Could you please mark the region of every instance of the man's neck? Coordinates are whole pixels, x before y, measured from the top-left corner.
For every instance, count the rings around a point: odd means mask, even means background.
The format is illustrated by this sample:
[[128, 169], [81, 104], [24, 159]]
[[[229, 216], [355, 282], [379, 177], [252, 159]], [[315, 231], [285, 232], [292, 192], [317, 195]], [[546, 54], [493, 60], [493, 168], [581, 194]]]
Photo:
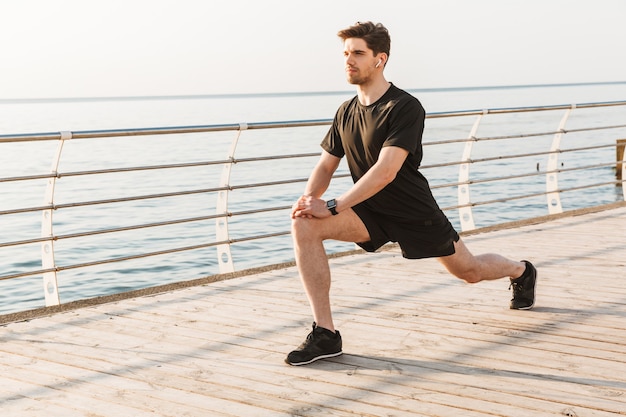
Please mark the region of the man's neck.
[[362, 105], [368, 106], [374, 103], [382, 97], [386, 92], [389, 88], [391, 84], [383, 78], [380, 79], [370, 84], [362, 85], [357, 85], [357, 94], [359, 101]]

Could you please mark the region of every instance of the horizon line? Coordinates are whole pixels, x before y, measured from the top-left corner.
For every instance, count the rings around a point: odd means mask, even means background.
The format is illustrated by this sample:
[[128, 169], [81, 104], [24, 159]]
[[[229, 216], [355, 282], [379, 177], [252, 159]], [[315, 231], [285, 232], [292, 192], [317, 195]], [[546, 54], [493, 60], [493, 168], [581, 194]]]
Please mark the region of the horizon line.
[[[101, 96], [79, 97], [50, 97], [28, 98], [10, 98], [4, 99], [0, 98], [0, 104], [15, 103], [44, 102], [101, 101], [130, 101], [153, 100], [199, 99], [234, 98], [288, 97], [291, 96], [316, 96], [331, 95], [354, 94], [354, 90], [338, 90], [336, 91], [320, 91], [280, 92], [236, 93], [196, 94], [185, 95], [181, 94], [175, 95], [146, 95], [124, 96]], [[437, 92], [483, 90], [535, 88], [585, 86], [626, 84], [626, 81], [605, 81], [603, 82], [592, 82], [537, 84], [504, 85], [482, 86], [447, 87], [413, 88], [404, 89], [408, 92]]]

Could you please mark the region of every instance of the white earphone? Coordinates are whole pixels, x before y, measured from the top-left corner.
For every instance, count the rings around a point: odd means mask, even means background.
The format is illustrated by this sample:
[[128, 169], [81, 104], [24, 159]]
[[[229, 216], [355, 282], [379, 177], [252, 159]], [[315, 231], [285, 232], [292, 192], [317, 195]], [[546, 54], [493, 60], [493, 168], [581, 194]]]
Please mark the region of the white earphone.
[[382, 61], [382, 60], [381, 58], [375, 66], [377, 69], [379, 67]]

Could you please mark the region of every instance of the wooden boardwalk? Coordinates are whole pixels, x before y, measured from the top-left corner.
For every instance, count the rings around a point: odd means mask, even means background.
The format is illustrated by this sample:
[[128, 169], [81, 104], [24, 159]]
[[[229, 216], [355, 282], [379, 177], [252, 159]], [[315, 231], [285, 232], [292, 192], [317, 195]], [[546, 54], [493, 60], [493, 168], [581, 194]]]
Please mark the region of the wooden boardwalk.
[[448, 275], [436, 260], [404, 261], [396, 248], [375, 254], [359, 254], [331, 259], [333, 279], [332, 294], [336, 323], [344, 338], [344, 356], [302, 367], [291, 367], [282, 362], [286, 353], [299, 344], [310, 330], [310, 313], [294, 266], [207, 284], [6, 323], [0, 327], [0, 409], [2, 417], [143, 416], [508, 416], [626, 416], [626, 205], [608, 210], [558, 218], [551, 221], [463, 236], [473, 253], [495, 251], [512, 258], [533, 260], [539, 271], [537, 305], [532, 311], [509, 311], [510, 290], [505, 280], [468, 285]]

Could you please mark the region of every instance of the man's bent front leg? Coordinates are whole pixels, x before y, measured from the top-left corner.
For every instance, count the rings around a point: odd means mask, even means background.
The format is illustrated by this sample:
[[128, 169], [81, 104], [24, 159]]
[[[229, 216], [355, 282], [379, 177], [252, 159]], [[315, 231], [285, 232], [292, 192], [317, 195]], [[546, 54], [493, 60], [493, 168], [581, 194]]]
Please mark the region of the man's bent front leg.
[[347, 242], [365, 242], [370, 240], [368, 230], [361, 220], [351, 208], [333, 216], [327, 217], [322, 219], [318, 218], [296, 217], [292, 220], [292, 234], [296, 261], [303, 285], [310, 303], [314, 319], [318, 326], [334, 331], [330, 302], [330, 292], [331, 280], [329, 264], [323, 243], [327, 238]]
[[323, 244], [323, 239], [319, 233], [319, 223], [323, 220], [317, 219], [295, 218], [292, 223], [292, 233], [296, 263], [307, 297], [309, 301], [314, 319], [318, 326], [335, 332], [330, 305], [330, 288], [331, 280], [329, 264]]

